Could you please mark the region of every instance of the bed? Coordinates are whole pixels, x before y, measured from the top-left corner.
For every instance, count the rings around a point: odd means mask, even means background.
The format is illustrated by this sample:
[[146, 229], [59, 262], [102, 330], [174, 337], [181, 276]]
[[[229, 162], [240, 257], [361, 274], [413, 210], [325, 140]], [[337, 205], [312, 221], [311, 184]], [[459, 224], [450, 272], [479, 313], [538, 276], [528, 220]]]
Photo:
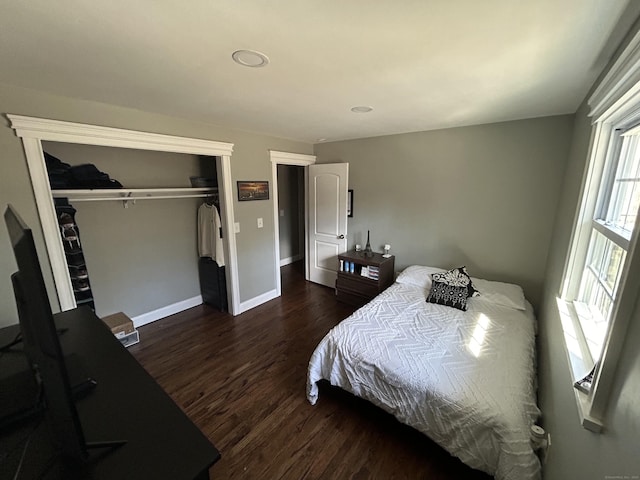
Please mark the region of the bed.
[[319, 392], [317, 382], [323, 379], [376, 405], [395, 416], [398, 420], [419, 430], [469, 466], [487, 472], [498, 480], [540, 479], [540, 463], [530, 444], [530, 429], [540, 414], [536, 401], [535, 360], [535, 320], [532, 309], [519, 286], [471, 278], [480, 296], [468, 298], [466, 311], [425, 301], [432, 287], [432, 274], [443, 270], [413, 265], [402, 272], [393, 285], [331, 330], [320, 342], [310, 359], [307, 382], [307, 397], [311, 404], [317, 403]]

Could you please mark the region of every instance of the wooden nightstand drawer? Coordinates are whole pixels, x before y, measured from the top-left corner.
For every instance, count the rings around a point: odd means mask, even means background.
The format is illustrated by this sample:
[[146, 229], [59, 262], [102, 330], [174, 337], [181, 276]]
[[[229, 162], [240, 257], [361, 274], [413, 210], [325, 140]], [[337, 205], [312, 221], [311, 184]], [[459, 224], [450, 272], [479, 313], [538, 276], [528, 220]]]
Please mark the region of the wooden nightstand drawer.
[[336, 290], [336, 296], [338, 300], [344, 303], [357, 307], [361, 307], [370, 301], [372, 299], [368, 296], [363, 296], [363, 295], [345, 290]]
[[339, 290], [343, 289], [361, 293], [361, 294], [372, 298], [379, 293], [379, 286], [377, 281], [362, 277], [355, 274], [345, 273], [339, 273], [336, 284], [336, 288]]

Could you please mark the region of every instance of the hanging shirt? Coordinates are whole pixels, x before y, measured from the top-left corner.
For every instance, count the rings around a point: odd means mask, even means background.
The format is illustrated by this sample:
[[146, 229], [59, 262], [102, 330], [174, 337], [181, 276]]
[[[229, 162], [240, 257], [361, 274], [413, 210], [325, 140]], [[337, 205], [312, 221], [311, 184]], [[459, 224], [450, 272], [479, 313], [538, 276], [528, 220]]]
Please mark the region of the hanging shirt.
[[225, 261], [224, 250], [221, 233], [221, 220], [217, 208], [213, 205], [209, 205], [205, 202], [198, 208], [198, 249], [200, 257], [208, 257], [215, 260], [219, 267], [225, 266]]

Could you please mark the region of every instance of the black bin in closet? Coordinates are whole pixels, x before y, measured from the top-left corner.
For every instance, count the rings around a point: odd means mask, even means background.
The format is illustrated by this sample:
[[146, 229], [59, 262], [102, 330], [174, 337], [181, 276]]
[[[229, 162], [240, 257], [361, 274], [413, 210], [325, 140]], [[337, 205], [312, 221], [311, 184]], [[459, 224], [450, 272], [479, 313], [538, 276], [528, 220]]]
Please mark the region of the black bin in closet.
[[211, 305], [224, 312], [228, 311], [227, 293], [226, 284], [225, 267], [219, 267], [215, 261], [207, 257], [200, 257], [199, 262], [199, 275], [201, 294], [205, 303]]

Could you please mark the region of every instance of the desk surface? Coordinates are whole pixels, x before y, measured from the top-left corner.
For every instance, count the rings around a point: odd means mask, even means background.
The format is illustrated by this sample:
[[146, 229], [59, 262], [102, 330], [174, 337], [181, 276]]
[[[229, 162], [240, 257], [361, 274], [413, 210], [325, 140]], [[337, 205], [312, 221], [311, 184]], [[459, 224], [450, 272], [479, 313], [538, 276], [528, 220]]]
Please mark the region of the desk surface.
[[[27, 424], [8, 432], [0, 433], [0, 449], [4, 451], [16, 444], [35, 428], [26, 452], [20, 478], [38, 478], [46, 468], [48, 474], [43, 478], [117, 479], [125, 478], [146, 479], [208, 479], [208, 468], [220, 458], [220, 453], [134, 358], [126, 350], [103, 323], [86, 307], [54, 315], [57, 328], [69, 328], [60, 338], [64, 354], [75, 353], [80, 357], [88, 372], [99, 383], [94, 391], [75, 403], [87, 442], [111, 440], [127, 440], [125, 445], [98, 458], [79, 468], [72, 468], [59, 461], [47, 466], [54, 454], [48, 435], [46, 422]], [[0, 463], [0, 478], [11, 477], [20, 459], [23, 442], [10, 456]], [[8, 352], [0, 360], [0, 372], [8, 372], [25, 363], [24, 355]], [[0, 345], [14, 337], [18, 327], [8, 327], [0, 331]]]

